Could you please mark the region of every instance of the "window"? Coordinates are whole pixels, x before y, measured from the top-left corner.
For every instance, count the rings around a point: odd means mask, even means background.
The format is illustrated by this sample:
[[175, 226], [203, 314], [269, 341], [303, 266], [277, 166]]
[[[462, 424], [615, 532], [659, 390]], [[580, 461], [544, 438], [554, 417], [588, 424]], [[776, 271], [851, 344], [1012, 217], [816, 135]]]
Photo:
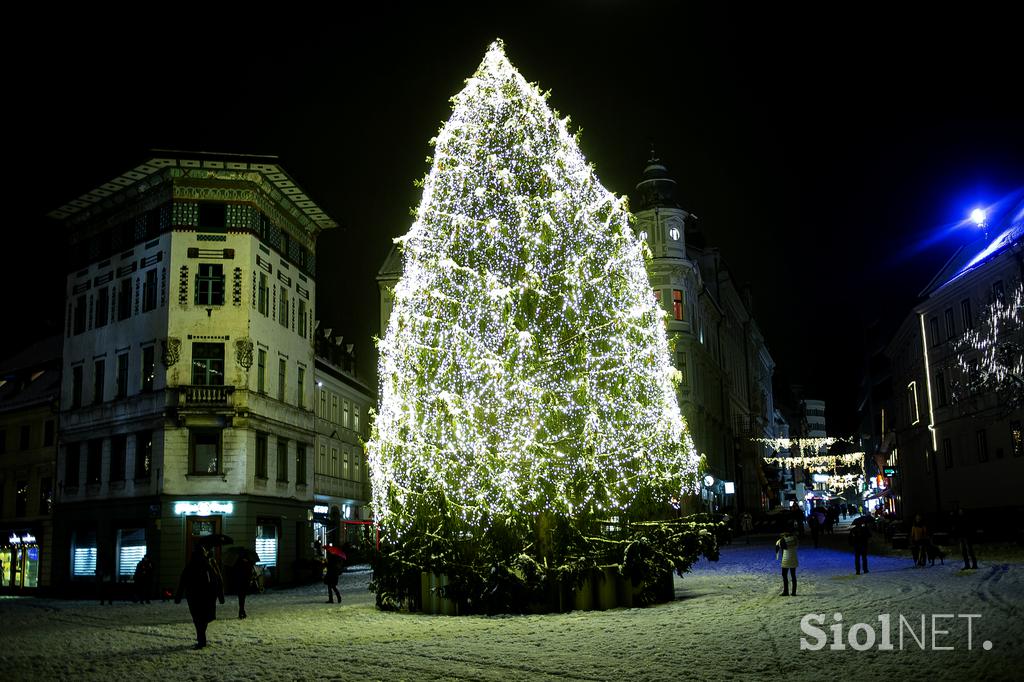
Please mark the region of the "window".
[[66, 447], [65, 472], [65, 487], [77, 487], [79, 483], [80, 459], [80, 443], [69, 443]]
[[83, 333], [86, 328], [86, 313], [87, 309], [86, 304], [86, 295], [84, 294], [77, 297], [74, 309], [73, 330], [73, 334], [77, 335]]
[[971, 310], [971, 303], [970, 299], [963, 299], [961, 302], [961, 313], [963, 326], [964, 330], [973, 329], [973, 318]]
[[224, 305], [224, 290], [225, 284], [222, 264], [199, 264], [196, 278], [195, 305]]
[[931, 345], [935, 346], [939, 345], [940, 341], [939, 330], [939, 323], [937, 317], [930, 318], [931, 341]]
[[269, 316], [269, 291], [267, 275], [261, 272], [259, 275], [258, 300], [258, 309], [261, 314], [265, 316]]
[[157, 273], [155, 267], [145, 272], [143, 287], [142, 311], [147, 312], [156, 308], [157, 294]]
[[55, 424], [54, 420], [47, 420], [44, 424], [44, 428], [43, 447], [49, 447], [54, 444], [55, 432]]
[[288, 290], [282, 286], [280, 289], [279, 312], [279, 323], [286, 328], [289, 327], [289, 303]]
[[97, 485], [101, 483], [102, 448], [103, 441], [100, 439], [88, 441], [87, 450], [86, 473], [86, 483], [92, 485]]
[[331, 457], [329, 474], [333, 477], [339, 477], [339, 469], [338, 448], [331, 446]]
[[339, 423], [339, 416], [338, 395], [331, 393], [331, 421], [334, 423]]
[[103, 327], [108, 323], [110, 302], [109, 301], [109, 287], [103, 287], [97, 290], [94, 313], [94, 328], [99, 328]]
[[279, 370], [278, 393], [278, 400], [285, 402], [286, 386], [286, 360], [282, 358], [283, 359], [279, 359]]
[[40, 479], [38, 515], [48, 515], [52, 514], [53, 508], [53, 479], [50, 477], [44, 477]]
[[992, 286], [992, 297], [994, 302], [1003, 303], [1005, 302], [1005, 292], [1002, 280], [996, 280]]
[[1022, 431], [1022, 422], [1019, 420], [1015, 420], [1010, 423], [1011, 437], [1011, 447], [1014, 458], [1024, 456], [1024, 431]]
[[268, 438], [267, 434], [257, 433], [256, 438], [256, 448], [255, 477], [265, 479], [267, 478], [268, 458]]
[[349, 447], [342, 447], [342, 462], [341, 477], [347, 479], [351, 479], [353, 478], [350, 466]]
[[224, 385], [224, 345], [213, 343], [192, 343], [192, 384], [205, 386]]
[[127, 277], [119, 281], [117, 304], [118, 312], [117, 319], [120, 321], [127, 319], [131, 316], [132, 302], [132, 277]]
[[319, 392], [320, 398], [320, 405], [319, 412], [318, 416], [326, 419], [327, 415], [327, 393], [325, 389], [321, 389]]
[[109, 481], [124, 481], [126, 470], [127, 444], [127, 436], [122, 434], [111, 437], [110, 470]]
[[30, 449], [31, 431], [31, 424], [20, 425], [19, 444], [19, 450], [23, 451]]
[[951, 441], [949, 438], [943, 438], [942, 446], [945, 468], [952, 468], [954, 464]]
[[220, 473], [221, 432], [217, 430], [196, 430], [190, 432], [191, 468], [191, 473], [197, 475], [214, 475]]
[[297, 330], [299, 335], [305, 339], [306, 334], [305, 331], [307, 323], [307, 314], [305, 301], [299, 298], [298, 307], [298, 325]]
[[116, 394], [115, 398], [123, 398], [127, 396], [128, 380], [129, 358], [128, 352], [118, 355], [117, 361]]
[[360, 429], [361, 418], [360, 420], [361, 412], [361, 406], [353, 402], [352, 408], [353, 424], [353, 430], [359, 433]]
[[986, 430], [977, 430], [976, 434], [977, 454], [979, 462], [988, 462], [987, 439]]
[[116, 571], [118, 579], [132, 578], [138, 564], [147, 553], [145, 529], [141, 528], [117, 529], [117, 554], [118, 560]]
[[257, 356], [257, 389], [259, 393], [264, 394], [266, 393], [266, 352], [264, 349], [258, 349]]
[[95, 404], [102, 403], [105, 396], [105, 359], [99, 359], [94, 361], [94, 372], [93, 403]]
[[296, 443], [296, 484], [301, 485], [306, 485], [307, 480], [306, 452], [307, 448], [306, 444]]
[[78, 365], [72, 368], [71, 408], [81, 407], [82, 403], [82, 394], [83, 370], [81, 365]]
[[221, 203], [200, 203], [198, 209], [199, 227], [206, 228], [226, 228], [226, 205]]
[[134, 478], [137, 480], [147, 480], [151, 478], [153, 447], [153, 436], [151, 431], [142, 431], [135, 434], [135, 455]]
[[255, 549], [260, 559], [258, 564], [265, 567], [276, 567], [277, 563], [277, 552], [278, 546], [277, 535], [277, 528], [275, 524], [266, 520], [262, 519], [258, 521], [255, 545]]
[[72, 575], [78, 577], [95, 577], [97, 556], [96, 536], [95, 531], [77, 531], [73, 533], [72, 546]]
[[142, 348], [142, 361], [141, 390], [144, 392], [152, 392], [154, 385], [155, 373], [154, 350], [154, 346], [150, 345]]
[[304, 381], [305, 369], [300, 366], [297, 369], [297, 406], [304, 409]]
[[684, 320], [684, 314], [682, 292], [681, 290], [672, 290], [673, 310], [673, 316], [675, 320]]
[[288, 441], [282, 438], [277, 438], [277, 481], [282, 482], [287, 482], [288, 478]]
[[341, 425], [344, 427], [350, 427], [350, 404], [348, 400], [342, 400], [342, 418]]
[[955, 325], [954, 313], [952, 308], [947, 308], [944, 313], [947, 339], [951, 339], [955, 337], [956, 334]]
[[936, 374], [937, 402], [940, 407], [947, 405], [947, 389], [945, 379], [944, 372], [940, 370]]
[[28, 502], [29, 494], [28, 481], [24, 480], [20, 480], [15, 482], [15, 517], [23, 517], [27, 515]]

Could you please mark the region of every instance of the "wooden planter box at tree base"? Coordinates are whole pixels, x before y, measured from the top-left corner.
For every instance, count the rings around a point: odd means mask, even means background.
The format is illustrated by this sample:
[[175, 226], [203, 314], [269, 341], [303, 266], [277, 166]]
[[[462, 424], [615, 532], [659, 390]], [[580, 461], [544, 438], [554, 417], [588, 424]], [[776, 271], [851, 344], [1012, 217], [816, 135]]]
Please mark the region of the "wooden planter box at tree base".
[[[602, 610], [639, 606], [637, 598], [641, 590], [613, 569], [608, 568], [593, 573], [591, 577], [586, 578], [579, 587], [565, 585], [551, 594], [547, 603], [532, 604], [523, 611], [533, 613]], [[457, 602], [438, 595], [438, 589], [448, 584], [447, 576], [422, 572], [420, 583], [420, 606], [423, 613], [442, 615], [461, 615]], [[668, 574], [659, 587], [656, 603], [665, 603], [674, 600], [674, 586], [672, 575]]]

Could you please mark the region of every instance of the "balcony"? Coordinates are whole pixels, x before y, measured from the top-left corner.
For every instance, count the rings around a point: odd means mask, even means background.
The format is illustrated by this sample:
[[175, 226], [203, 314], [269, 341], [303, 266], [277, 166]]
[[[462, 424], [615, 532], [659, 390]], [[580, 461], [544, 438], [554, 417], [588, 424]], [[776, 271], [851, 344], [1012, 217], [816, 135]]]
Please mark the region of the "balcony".
[[233, 395], [235, 387], [231, 385], [183, 385], [178, 387], [178, 409], [203, 408], [224, 408], [233, 409]]

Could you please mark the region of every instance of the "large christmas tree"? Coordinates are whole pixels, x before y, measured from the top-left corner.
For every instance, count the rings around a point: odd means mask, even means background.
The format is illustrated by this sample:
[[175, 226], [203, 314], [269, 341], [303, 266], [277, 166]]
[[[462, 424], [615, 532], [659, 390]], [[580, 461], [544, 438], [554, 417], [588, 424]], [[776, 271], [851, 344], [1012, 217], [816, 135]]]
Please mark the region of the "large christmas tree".
[[412, 228], [399, 240], [405, 261], [386, 335], [380, 343], [381, 402], [368, 446], [376, 518], [392, 560], [378, 566], [377, 594], [389, 590], [387, 573], [431, 571], [453, 577], [459, 597], [472, 602], [473, 592], [494, 591], [487, 578], [506, 570], [525, 581], [552, 580], [554, 567], [599, 562], [584, 540], [599, 520], [656, 519], [694, 486], [697, 460], [678, 407], [662, 311], [652, 296], [640, 242], [632, 235], [626, 205], [601, 185], [565, 121], [546, 105], [546, 96], [517, 73], [497, 41], [453, 102], [453, 113], [434, 141], [435, 153]]

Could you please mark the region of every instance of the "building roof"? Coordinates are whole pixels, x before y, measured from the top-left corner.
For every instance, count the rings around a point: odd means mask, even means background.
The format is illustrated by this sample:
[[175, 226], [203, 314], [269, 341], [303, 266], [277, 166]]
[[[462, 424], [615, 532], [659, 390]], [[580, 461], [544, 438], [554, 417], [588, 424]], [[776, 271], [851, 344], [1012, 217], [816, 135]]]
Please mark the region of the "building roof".
[[676, 197], [677, 183], [669, 174], [665, 165], [663, 165], [652, 149], [650, 158], [647, 163], [640, 181], [636, 184], [637, 198], [636, 205], [632, 207], [633, 212], [655, 208], [681, 208], [677, 202]]
[[168, 169], [176, 168], [188, 171], [207, 171], [213, 174], [239, 172], [259, 173], [281, 204], [293, 206], [295, 218], [304, 218], [321, 230], [339, 226], [324, 210], [315, 204], [279, 164], [276, 156], [267, 156], [167, 150], [153, 150], [154, 157], [49, 213], [49, 217], [75, 224], [99, 210], [103, 211], [121, 204], [127, 199], [137, 196], [165, 181]]
[[921, 297], [927, 297], [968, 273], [979, 268], [1017, 243], [1024, 237], [1024, 199], [1012, 209], [995, 218], [988, 231], [990, 235], [987, 239], [983, 237], [961, 247], [947, 262], [920, 294]]
[[397, 245], [392, 246], [383, 264], [378, 272], [377, 281], [386, 281], [400, 278], [403, 271], [402, 255]]

